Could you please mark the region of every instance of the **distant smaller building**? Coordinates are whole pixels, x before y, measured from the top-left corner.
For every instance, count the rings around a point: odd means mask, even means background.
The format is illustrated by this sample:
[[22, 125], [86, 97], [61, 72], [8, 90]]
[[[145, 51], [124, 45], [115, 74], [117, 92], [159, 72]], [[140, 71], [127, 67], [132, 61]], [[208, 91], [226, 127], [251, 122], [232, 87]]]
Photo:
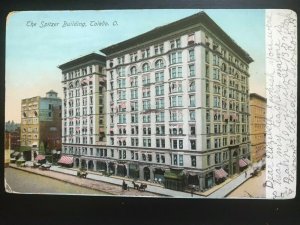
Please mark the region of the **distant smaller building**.
[[4, 166], [7, 167], [9, 166], [10, 158], [10, 146], [11, 144], [10, 139], [11, 141], [10, 137], [10, 133], [9, 132], [5, 132], [5, 155], [4, 153], [5, 159]]
[[10, 149], [13, 150], [18, 151], [20, 148], [20, 127], [18, 127], [15, 131], [11, 132], [10, 133], [10, 142], [11, 140]]
[[56, 91], [51, 90], [46, 93], [46, 97], [42, 97], [38, 96], [22, 100], [21, 107], [21, 144], [20, 151], [24, 152], [24, 156], [25, 160], [34, 160], [37, 155], [48, 153], [44, 151], [61, 150], [61, 99], [58, 97]]
[[263, 159], [265, 155], [266, 151], [266, 107], [267, 99], [255, 93], [251, 93], [250, 96], [250, 130], [251, 152], [251, 159], [254, 163], [259, 161]]

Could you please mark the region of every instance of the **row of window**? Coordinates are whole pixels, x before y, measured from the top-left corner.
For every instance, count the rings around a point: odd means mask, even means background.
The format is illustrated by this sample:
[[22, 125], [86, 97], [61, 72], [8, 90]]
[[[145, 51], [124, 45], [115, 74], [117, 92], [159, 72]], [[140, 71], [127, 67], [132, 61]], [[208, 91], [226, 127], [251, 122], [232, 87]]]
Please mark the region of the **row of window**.
[[[129, 59], [130, 63], [138, 61], [140, 59], [145, 59], [155, 55], [163, 54], [165, 51], [165, 44], [167, 43], [162, 43], [152, 46], [150, 49], [150, 47], [143, 49], [138, 52], [134, 52], [129, 55]], [[177, 38], [169, 41], [168, 47], [170, 50], [175, 49], [181, 48], [181, 38]], [[118, 66], [119, 65], [126, 63], [125, 56], [123, 56], [117, 58], [115, 64], [116, 62]], [[194, 43], [194, 34], [190, 34], [189, 36], [188, 34], [188, 42], [187, 44], [189, 45]], [[114, 67], [114, 61], [112, 60], [110, 60], [109, 65], [110, 68]], [[152, 49], [151, 51], [149, 50]]]

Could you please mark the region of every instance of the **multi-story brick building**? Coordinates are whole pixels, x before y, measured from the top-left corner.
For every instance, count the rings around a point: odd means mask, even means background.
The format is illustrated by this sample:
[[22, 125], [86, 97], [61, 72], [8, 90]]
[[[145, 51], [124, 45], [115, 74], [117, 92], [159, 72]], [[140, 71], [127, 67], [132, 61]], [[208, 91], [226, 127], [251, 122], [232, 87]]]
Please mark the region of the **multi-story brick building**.
[[61, 146], [61, 137], [61, 99], [57, 97], [57, 93], [52, 90], [47, 92], [45, 97], [36, 96], [31, 98], [23, 99], [21, 105], [21, 136], [20, 151], [24, 152], [23, 155], [26, 160], [34, 160], [37, 155], [46, 153], [41, 148], [41, 144], [48, 150], [50, 151], [54, 149], [60, 150]]
[[113, 171], [118, 175], [153, 181], [162, 181], [166, 179], [166, 187], [177, 189], [182, 189], [181, 184], [177, 187], [178, 182], [172, 183], [172, 179], [180, 179], [184, 173], [186, 178], [185, 183], [198, 186], [202, 190], [209, 188], [229, 175], [239, 173], [240, 169], [246, 167], [250, 159], [248, 92], [249, 64], [254, 60], [240, 47], [206, 14], [202, 12], [158, 28], [101, 50], [107, 57], [106, 65], [107, 75], [107, 156], [110, 162], [108, 171]]
[[74, 164], [75, 167], [82, 167], [94, 170], [101, 168], [106, 167], [106, 163], [101, 160], [107, 155], [106, 144], [106, 84], [105, 65], [106, 57], [92, 52], [91, 54], [72, 60], [59, 66], [62, 71], [62, 82], [64, 95], [63, 99], [62, 130], [62, 135], [63, 155], [59, 162], [63, 164]]
[[266, 152], [266, 106], [267, 99], [255, 93], [251, 93], [250, 96], [250, 130], [251, 152], [251, 159], [253, 163], [261, 161], [264, 157]]

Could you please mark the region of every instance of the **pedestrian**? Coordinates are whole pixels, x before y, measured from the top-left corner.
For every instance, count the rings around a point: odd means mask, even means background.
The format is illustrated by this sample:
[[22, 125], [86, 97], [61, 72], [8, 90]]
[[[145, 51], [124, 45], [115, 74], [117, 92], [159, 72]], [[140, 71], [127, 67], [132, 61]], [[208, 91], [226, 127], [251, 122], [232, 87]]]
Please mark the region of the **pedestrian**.
[[247, 171], [245, 171], [245, 179], [247, 176]]
[[122, 189], [123, 190], [125, 190], [125, 184], [126, 186], [125, 181], [123, 178]]

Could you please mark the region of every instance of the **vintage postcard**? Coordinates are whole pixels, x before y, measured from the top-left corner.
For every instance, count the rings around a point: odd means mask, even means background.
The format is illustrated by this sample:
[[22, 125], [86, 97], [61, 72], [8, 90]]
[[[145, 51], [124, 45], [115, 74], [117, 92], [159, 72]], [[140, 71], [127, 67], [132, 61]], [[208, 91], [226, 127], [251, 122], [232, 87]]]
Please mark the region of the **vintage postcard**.
[[297, 18], [295, 13], [289, 10], [239, 9], [159, 9], [151, 10], [54, 11], [26, 11], [12, 12], [7, 16], [6, 31], [6, 56], [5, 149], [5, 187], [7, 192], [22, 194], [74, 194], [104, 196], [116, 196], [192, 198], [256, 198], [283, 199], [294, 198], [296, 190], [297, 60]]

